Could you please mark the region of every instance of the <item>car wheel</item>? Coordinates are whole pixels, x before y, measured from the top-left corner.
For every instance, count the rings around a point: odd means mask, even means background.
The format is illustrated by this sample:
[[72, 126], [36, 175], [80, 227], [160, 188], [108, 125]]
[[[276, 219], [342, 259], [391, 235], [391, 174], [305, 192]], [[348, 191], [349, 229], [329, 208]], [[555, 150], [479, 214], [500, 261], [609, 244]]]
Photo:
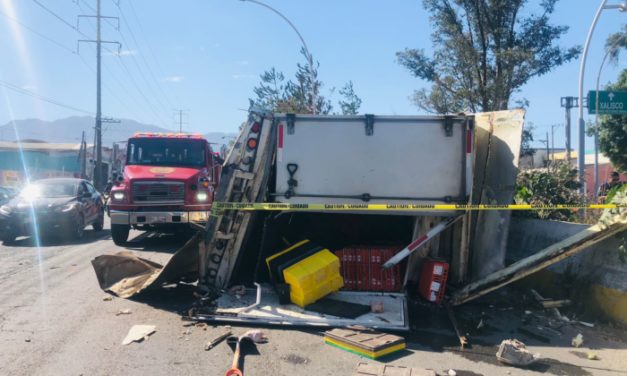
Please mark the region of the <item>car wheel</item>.
[[115, 225], [111, 225], [111, 232], [112, 238], [114, 242], [116, 245], [121, 246], [125, 245], [127, 241], [130, 229], [130, 226], [126, 225], [117, 225], [113, 224]]
[[1, 236], [1, 239], [4, 244], [9, 244], [14, 242], [16, 238], [15, 234], [11, 233], [6, 233]]
[[104, 210], [102, 210], [99, 215], [97, 220], [92, 225], [93, 229], [96, 231], [101, 231], [103, 230], [104, 222]]
[[79, 239], [83, 238], [85, 226], [84, 219], [81, 215], [77, 219], [75, 224], [73, 236], [75, 239]]

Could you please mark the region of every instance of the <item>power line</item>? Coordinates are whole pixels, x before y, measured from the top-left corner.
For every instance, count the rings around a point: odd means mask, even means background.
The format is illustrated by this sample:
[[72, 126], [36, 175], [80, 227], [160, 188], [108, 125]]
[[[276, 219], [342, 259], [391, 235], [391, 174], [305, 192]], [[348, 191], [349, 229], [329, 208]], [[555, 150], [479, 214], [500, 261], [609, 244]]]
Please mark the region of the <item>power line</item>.
[[86, 37], [88, 37], [87, 35], [83, 33], [75, 26], [70, 23], [53, 11], [37, 0], [32, 0], [33, 2], [64, 24], [77, 32], [82, 35]]
[[[158, 112], [139, 85], [131, 71], [122, 58], [119, 53], [114, 52], [106, 46], [102, 46], [105, 50], [109, 52], [112, 56], [116, 56], [119, 58], [117, 60], [127, 75], [131, 84], [144, 100], [146, 103], [150, 112], [154, 115], [157, 122], [166, 127], [165, 122], [162, 117]], [[91, 9], [95, 9], [84, 2], [83, 3]], [[89, 25], [93, 28], [93, 24], [89, 21]], [[79, 2], [77, 2], [78, 6], [82, 9], [82, 8]], [[105, 64], [105, 69], [107, 69], [106, 66]], [[110, 74], [112, 72], [109, 70]]]
[[0, 79], [0, 85], [6, 88], [19, 93], [30, 96], [37, 99], [53, 104], [57, 106], [66, 108], [74, 111], [84, 113], [93, 116], [95, 113], [80, 108], [69, 105], [51, 98], [20, 87], [16, 85], [10, 83]]
[[[151, 47], [150, 43], [144, 38], [146, 46], [161, 76], [165, 76], [164, 71], [160, 63], [159, 59], [157, 59], [153, 49]], [[144, 32], [140, 18], [135, 10], [134, 6], [132, 1], [128, 1], [127, 3], [135, 20], [135, 24], [137, 25], [139, 30], [141, 34], [146, 35], [146, 33]], [[180, 97], [179, 99], [175, 92], [171, 92], [172, 96], [174, 97], [174, 101], [181, 104]], [[117, 3], [118, 7], [119, 7], [119, 2]]]
[[[82, 64], [93, 73], [95, 74], [96, 72], [83, 57], [74, 50], [53, 39], [48, 37], [40, 32], [24, 23], [18, 19], [10, 16], [0, 10], [0, 14], [9, 20], [17, 24], [23, 28], [47, 41], [79, 58]], [[104, 87], [113, 98], [129, 112], [133, 112], [126, 102], [122, 101], [118, 95], [105, 83], [102, 83]], [[116, 76], [105, 66], [107, 70], [127, 94], [128, 90], [124, 87]], [[131, 97], [138, 105], [140, 104], [135, 97]]]
[[77, 52], [59, 42], [39, 32], [27, 25], [15, 18], [7, 14], [0, 10], [0, 14], [11, 21], [19, 25], [25, 29], [42, 38], [73, 54]]
[[137, 39], [122, 9], [118, 3], [117, 5], [120, 12], [121, 19], [128, 30], [132, 39], [137, 47], [140, 57], [144, 63], [157, 88], [169, 106], [173, 107], [171, 100], [163, 89], [146, 58], [145, 55], [141, 49], [140, 44]]

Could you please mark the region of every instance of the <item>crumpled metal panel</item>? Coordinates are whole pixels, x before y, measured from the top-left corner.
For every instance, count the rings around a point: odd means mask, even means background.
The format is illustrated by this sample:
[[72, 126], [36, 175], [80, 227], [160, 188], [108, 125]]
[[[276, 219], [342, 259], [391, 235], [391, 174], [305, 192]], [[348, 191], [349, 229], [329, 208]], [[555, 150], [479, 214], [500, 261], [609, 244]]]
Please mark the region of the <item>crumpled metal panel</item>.
[[196, 234], [181, 248], [171, 258], [164, 266], [137, 256], [131, 252], [125, 251], [112, 255], [101, 255], [92, 260], [92, 265], [96, 274], [101, 289], [123, 298], [129, 298], [149, 288], [161, 286], [168, 283], [175, 283], [186, 277], [198, 275], [198, 269], [199, 245], [203, 247], [200, 234]]

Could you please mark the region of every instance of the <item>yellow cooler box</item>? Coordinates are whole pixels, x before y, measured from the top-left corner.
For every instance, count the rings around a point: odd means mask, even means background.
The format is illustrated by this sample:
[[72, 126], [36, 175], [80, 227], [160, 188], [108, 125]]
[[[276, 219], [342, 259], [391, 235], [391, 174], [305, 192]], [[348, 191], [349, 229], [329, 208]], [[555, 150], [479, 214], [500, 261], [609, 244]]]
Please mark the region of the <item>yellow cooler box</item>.
[[[295, 262], [288, 266], [282, 269], [281, 278], [284, 282], [290, 286], [290, 298], [291, 302], [301, 307], [308, 305], [331, 293], [339, 290], [343, 285], [343, 279], [340, 273], [340, 259], [327, 249], [317, 246], [307, 240], [305, 240], [277, 254], [272, 256], [266, 260], [271, 271], [279, 271], [272, 266], [277, 263], [279, 255], [285, 258], [289, 252], [290, 258]], [[285, 260], [282, 265], [285, 266]]]

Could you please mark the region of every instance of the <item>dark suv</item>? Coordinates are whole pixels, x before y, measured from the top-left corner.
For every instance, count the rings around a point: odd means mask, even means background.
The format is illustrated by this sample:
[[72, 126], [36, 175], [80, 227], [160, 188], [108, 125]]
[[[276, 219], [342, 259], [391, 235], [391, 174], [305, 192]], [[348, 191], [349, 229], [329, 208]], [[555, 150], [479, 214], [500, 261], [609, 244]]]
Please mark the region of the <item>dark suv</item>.
[[43, 234], [61, 234], [77, 239], [83, 237], [85, 227], [91, 225], [97, 231], [102, 230], [104, 222], [104, 206], [101, 194], [87, 180], [68, 178], [55, 178], [36, 181], [28, 185], [15, 197], [0, 207], [0, 239], [6, 243], [14, 241], [16, 237], [24, 235]]

